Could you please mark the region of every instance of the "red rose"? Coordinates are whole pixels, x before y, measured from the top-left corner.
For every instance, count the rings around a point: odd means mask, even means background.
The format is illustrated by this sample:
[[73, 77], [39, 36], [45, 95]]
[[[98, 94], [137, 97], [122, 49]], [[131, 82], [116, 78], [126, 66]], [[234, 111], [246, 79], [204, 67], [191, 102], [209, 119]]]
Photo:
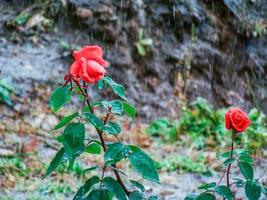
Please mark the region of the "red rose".
[[82, 80], [88, 83], [95, 83], [104, 76], [106, 72], [105, 68], [107, 67], [107, 62], [102, 58], [103, 54], [103, 51], [101, 47], [97, 46], [85, 46], [79, 51], [74, 51], [73, 54], [75, 60], [73, 64], [71, 65], [70, 70], [70, 75], [75, 79]]
[[241, 109], [237, 107], [238, 108], [230, 108], [225, 114], [225, 125], [227, 129], [232, 129], [237, 132], [241, 132], [245, 131], [250, 124], [250, 120], [245, 112], [241, 110]]

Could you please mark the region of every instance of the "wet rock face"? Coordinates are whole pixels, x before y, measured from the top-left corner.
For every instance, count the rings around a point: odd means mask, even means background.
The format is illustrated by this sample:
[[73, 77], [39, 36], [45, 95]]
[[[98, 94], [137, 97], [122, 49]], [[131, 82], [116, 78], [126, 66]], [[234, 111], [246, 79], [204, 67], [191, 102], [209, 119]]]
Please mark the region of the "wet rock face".
[[256, 21], [260, 19], [261, 18], [266, 19], [267, 17], [267, 7], [266, 2], [258, 0], [224, 0], [224, 3], [233, 14], [241, 21]]
[[61, 56], [58, 51], [57, 47], [52, 42], [44, 48], [39, 48], [34, 45], [30, 44], [25, 46], [21, 46], [17, 44], [13, 44], [3, 39], [0, 45], [0, 61], [1, 65], [0, 67], [1, 71], [1, 75], [5, 77], [12, 78], [15, 85], [20, 94], [27, 95], [32, 89], [33, 85], [33, 81], [43, 83], [56, 83], [60, 82], [60, 76], [64, 75], [67, 69], [59, 59]]
[[[58, 36], [64, 38], [76, 44], [84, 45], [86, 43], [102, 45], [105, 49], [105, 57], [110, 63], [109, 73], [115, 80], [125, 84], [130, 99], [137, 104], [140, 115], [149, 118], [154, 118], [158, 115], [165, 116], [170, 115], [170, 110], [173, 104], [177, 104], [177, 97], [187, 99], [193, 99], [198, 96], [204, 96], [217, 106], [238, 105], [248, 108], [257, 105], [267, 111], [266, 91], [267, 85], [266, 81], [267, 59], [266, 17], [267, 4], [257, 0], [226, 0], [222, 1], [204, 0], [152, 0], [127, 0], [123, 1], [111, 0], [65, 0], [66, 4], [61, 8], [67, 10], [69, 16], [58, 21], [60, 25]], [[33, 76], [36, 81], [53, 80], [60, 79], [63, 72], [68, 66], [62, 63], [62, 59], [52, 58], [60, 56], [57, 42], [48, 43], [44, 44], [44, 50], [33, 49], [32, 53], [25, 51], [26, 46], [18, 46], [19, 51], [13, 59], [12, 48], [17, 48], [11, 45], [4, 52], [0, 52], [0, 61], [6, 65], [22, 70], [20, 75], [15, 74], [9, 69], [4, 69], [6, 74], [10, 72], [15, 78]], [[136, 46], [139, 41], [145, 38], [151, 38], [153, 42], [153, 47], [145, 47], [146, 51], [144, 56], [139, 55]], [[32, 65], [31, 73], [42, 71], [42, 75], [29, 75], [25, 66]], [[144, 33], [142, 39], [138, 38], [141, 29]], [[22, 57], [26, 58], [18, 66], [17, 64]], [[5, 49], [4, 44], [1, 44], [1, 49]], [[35, 57], [44, 61], [38, 62]], [[0, 20], [8, 15], [4, 14]], [[65, 24], [61, 21], [70, 22]]]
[[[256, 23], [260, 20], [267, 20], [263, 13], [267, 6], [258, 1], [236, 1], [226, 0], [220, 3], [211, 1], [171, 1], [163, 1], [159, 0], [151, 1], [124, 1], [119, 3], [114, 1], [97, 2], [94, 7], [82, 4], [89, 9], [94, 9], [95, 22], [103, 20], [104, 23], [86, 24], [94, 28], [92, 32], [101, 30], [103, 39], [107, 43], [112, 45], [109, 58], [114, 69], [111, 73], [118, 74], [123, 71], [121, 78], [125, 77], [123, 82], [133, 81], [135, 85], [129, 83], [128, 88], [140, 103], [150, 101], [152, 106], [155, 98], [155, 104], [159, 109], [168, 107], [167, 101], [173, 99], [172, 90], [176, 82], [174, 73], [186, 70], [188, 64], [192, 79], [184, 81], [192, 82], [187, 84], [193, 91], [188, 90], [189, 98], [197, 95], [206, 96], [214, 103], [218, 105], [233, 104], [240, 104], [244, 106], [252, 106], [250, 99], [252, 94], [248, 94], [245, 74], [254, 71], [264, 74], [266, 63], [264, 45], [255, 42], [251, 34], [243, 33], [252, 30], [245, 25], [249, 19], [250, 24]], [[138, 31], [141, 27], [145, 29], [146, 34], [153, 39], [153, 47], [148, 55], [144, 58], [137, 55], [134, 45], [137, 39]], [[153, 95], [161, 92], [166, 95], [162, 103], [162, 97]], [[265, 35], [255, 40], [267, 41]], [[72, 2], [75, 7], [81, 6], [81, 2]], [[113, 39], [108, 40], [102, 34], [106, 34]], [[114, 42], [121, 46], [114, 48]], [[262, 83], [261, 87], [266, 87], [266, 83]], [[146, 95], [140, 96], [143, 90]], [[102, 8], [109, 5], [109, 9]], [[241, 27], [234, 27], [237, 23]], [[150, 99], [150, 93], [154, 98]], [[127, 74], [134, 77], [129, 78]]]

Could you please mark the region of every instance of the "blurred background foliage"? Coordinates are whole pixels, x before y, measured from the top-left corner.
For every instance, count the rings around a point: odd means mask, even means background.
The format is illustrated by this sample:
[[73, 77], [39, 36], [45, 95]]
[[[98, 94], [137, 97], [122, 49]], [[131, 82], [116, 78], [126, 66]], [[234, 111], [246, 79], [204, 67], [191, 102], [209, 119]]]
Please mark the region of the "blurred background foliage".
[[[163, 142], [174, 143], [178, 141], [183, 144], [182, 140], [188, 140], [184, 143], [187, 147], [193, 145], [196, 149], [213, 148], [225, 148], [229, 144], [231, 133], [225, 128], [224, 121], [224, 115], [227, 108], [216, 109], [205, 99], [200, 97], [184, 108], [180, 118], [175, 120], [164, 118], [157, 119], [151, 123], [147, 129], [148, 134], [155, 137], [160, 137]], [[246, 144], [246, 147], [261, 151], [267, 148], [267, 118], [265, 114], [255, 108], [250, 110], [248, 115], [252, 122], [242, 138], [242, 142]]]

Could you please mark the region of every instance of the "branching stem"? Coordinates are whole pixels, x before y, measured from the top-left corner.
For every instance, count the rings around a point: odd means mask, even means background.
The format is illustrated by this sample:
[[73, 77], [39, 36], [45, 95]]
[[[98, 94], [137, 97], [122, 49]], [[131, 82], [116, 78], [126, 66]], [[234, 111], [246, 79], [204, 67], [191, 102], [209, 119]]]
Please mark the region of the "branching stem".
[[89, 108], [91, 113], [94, 113], [94, 111], [90, 103], [89, 97], [88, 96], [87, 89], [85, 88], [83, 89], [79, 82], [76, 80], [74, 80], [74, 81], [79, 89], [81, 93], [84, 97]]
[[[93, 107], [91, 106], [87, 90], [87, 87], [85, 82], [83, 82], [83, 89], [82, 87], [78, 81], [74, 80], [74, 81], [82, 94], [86, 100], [86, 102], [89, 108], [91, 113], [93, 114], [94, 112]], [[112, 164], [111, 166], [113, 167], [113, 171], [115, 175], [118, 182], [121, 186], [125, 192], [128, 197], [130, 195], [130, 193], [123, 182], [118, 171], [115, 169], [117, 169], [116, 164]], [[102, 147], [104, 151], [105, 153], [107, 149], [105, 141], [103, 137], [103, 131], [100, 130], [96, 128], [96, 130], [98, 134]], [[111, 108], [109, 108], [105, 118], [104, 119], [104, 123], [105, 125], [108, 121], [111, 115]], [[103, 170], [102, 175], [103, 175], [106, 168], [103, 168]]]

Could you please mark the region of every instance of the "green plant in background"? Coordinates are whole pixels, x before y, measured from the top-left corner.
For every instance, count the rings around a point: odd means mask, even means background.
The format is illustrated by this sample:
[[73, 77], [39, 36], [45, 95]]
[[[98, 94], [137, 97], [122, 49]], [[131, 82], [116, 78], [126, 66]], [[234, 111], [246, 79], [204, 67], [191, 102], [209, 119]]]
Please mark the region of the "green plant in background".
[[149, 135], [152, 136], [159, 136], [164, 142], [168, 142], [173, 143], [171, 142], [176, 142], [178, 138], [177, 135], [178, 122], [176, 121], [172, 121], [168, 119], [164, 118], [159, 118], [152, 122], [146, 130]]
[[193, 159], [187, 156], [175, 155], [170, 155], [172, 156], [168, 156], [160, 161], [157, 162], [157, 165], [159, 169], [163, 170], [172, 171], [177, 171], [175, 170], [181, 171], [197, 173], [202, 174], [206, 173], [209, 171], [208, 167], [205, 163], [205, 158], [204, 156], [200, 156], [196, 159]]
[[[224, 153], [218, 156], [219, 159], [222, 159], [224, 167], [228, 167], [224, 171], [222, 176], [218, 182], [214, 182], [201, 185], [198, 189], [204, 191], [197, 195], [191, 194], [186, 196], [184, 200], [215, 200], [218, 196], [226, 200], [234, 200], [239, 199], [238, 196], [237, 191], [243, 188], [246, 196], [248, 200], [259, 200], [263, 193], [267, 198], [266, 187], [260, 184], [254, 175], [255, 173], [253, 168], [254, 162], [248, 150], [240, 148], [238, 149], [235, 148], [236, 139], [246, 134], [244, 133], [250, 124], [250, 120], [246, 113], [245, 113], [239, 108], [230, 108], [225, 115], [225, 128], [232, 130], [231, 150]], [[236, 162], [240, 171], [244, 178], [243, 179], [230, 177], [231, 172], [231, 168]], [[221, 184], [225, 177], [226, 184]]]
[[138, 39], [136, 43], [135, 44], [135, 45], [140, 56], [145, 56], [147, 52], [147, 49], [151, 47], [152, 47], [153, 43], [153, 42], [152, 38], [147, 38], [144, 36], [144, 32], [143, 29], [140, 29], [138, 33], [138, 38], [136, 39]]
[[189, 135], [192, 140], [193, 144], [198, 148], [203, 148], [208, 145], [213, 146], [217, 144], [225, 145], [225, 135], [229, 134], [228, 132], [221, 123], [224, 115], [224, 109], [217, 110], [213, 108], [211, 104], [209, 104], [207, 100], [200, 97], [198, 97], [195, 101], [190, 104], [183, 112], [179, 122], [178, 134]]
[[11, 156], [7, 157], [0, 157], [0, 175], [8, 174], [12, 174], [17, 176], [21, 176], [25, 175], [28, 171], [27, 167], [21, 158], [17, 156]]
[[38, 192], [42, 195], [40, 196], [52, 195], [62, 194], [70, 196], [74, 192], [70, 185], [63, 183], [63, 185], [61, 181], [48, 181], [45, 185], [41, 185], [39, 189], [38, 187]]
[[248, 127], [247, 132], [247, 133], [244, 138], [246, 145], [248, 149], [267, 149], [267, 117], [265, 114], [254, 108], [249, 113], [249, 117], [251, 121], [251, 125]]
[[1, 196], [1, 200], [13, 200], [15, 199], [10, 197], [3, 195]]
[[[225, 129], [224, 125], [221, 123], [224, 119], [224, 115], [225, 109], [214, 109], [208, 102], [208, 101], [202, 98], [198, 98], [184, 109], [181, 118], [178, 120], [165, 119], [159, 118], [152, 122], [146, 130], [149, 135], [153, 137], [159, 137], [164, 143], [166, 142], [172, 144], [178, 143], [185, 146], [191, 146], [200, 149], [207, 147], [222, 149], [226, 148], [226, 144], [230, 142], [229, 137], [231, 133]], [[246, 134], [241, 137], [237, 137], [235, 141], [237, 145], [243, 145], [248, 150], [264, 151], [267, 147], [267, 116], [255, 108], [250, 111], [248, 115], [251, 121], [251, 125], [247, 129]], [[185, 157], [176, 155], [164, 157], [156, 164], [160, 170], [164, 170], [171, 171], [180, 170], [197, 173], [204, 173], [209, 172], [208, 166], [205, 162], [204, 156], [199, 155], [198, 159], [191, 158], [190, 156]], [[192, 142], [188, 144], [188, 138]], [[189, 137], [184, 139], [184, 136]]]
[[7, 26], [17, 29], [20, 32], [27, 36], [38, 34], [39, 31], [49, 30], [53, 27], [53, 23], [54, 21], [52, 17], [54, 17], [59, 14], [59, 13], [62, 9], [62, 4], [64, 3], [60, 1], [46, 0], [36, 0], [27, 8], [25, 9], [14, 18], [7, 23]]
[[[147, 130], [147, 133], [152, 136], [160, 136], [164, 142], [172, 143], [177, 141], [181, 136], [188, 136], [194, 146], [199, 149], [204, 148], [208, 146], [213, 147], [220, 145], [220, 147], [224, 147], [229, 141], [228, 137], [231, 133], [225, 129], [225, 128], [221, 122], [224, 118], [225, 109], [217, 109], [213, 108], [209, 102], [203, 98], [199, 97], [184, 109], [181, 116], [178, 120], [162, 119], [157, 119], [150, 124]], [[244, 137], [236, 139], [240, 144], [243, 140], [247, 149], [267, 149], [267, 117], [265, 114], [254, 108], [249, 113], [249, 117], [251, 121], [251, 126], [247, 129], [247, 133]]]
[[4, 79], [0, 79], [0, 101], [8, 105], [8, 106], [12, 106], [13, 105], [10, 97], [10, 94], [13, 93], [15, 94], [15, 91], [11, 84], [11, 83]]
[[[145, 179], [159, 183], [159, 177], [153, 160], [143, 151], [137, 146], [126, 144], [118, 137], [122, 131], [121, 126], [112, 119], [112, 115], [120, 115], [127, 114], [133, 118], [136, 112], [134, 107], [128, 101], [125, 94], [124, 86], [115, 82], [111, 77], [105, 75], [105, 69], [107, 62], [102, 58], [103, 52], [99, 46], [85, 46], [79, 51], [74, 51], [73, 53], [75, 60], [65, 78], [65, 84], [57, 88], [53, 91], [48, 105], [56, 112], [60, 110], [66, 103], [70, 102], [72, 95], [77, 94], [82, 102], [82, 107], [80, 112], [76, 112], [63, 118], [55, 127], [54, 130], [64, 129], [61, 134], [57, 139], [63, 146], [56, 154], [54, 158], [51, 162], [44, 177], [48, 176], [62, 164], [68, 162], [68, 169], [73, 169], [75, 161], [82, 154], [100, 154], [105, 162], [98, 167], [101, 171], [100, 175], [90, 177], [85, 183], [77, 192], [73, 199], [76, 200], [88, 199], [101, 200], [109, 200], [113, 199], [124, 200], [142, 200], [146, 199], [142, 184], [128, 178], [127, 175], [124, 180], [121, 176], [126, 174], [117, 168], [117, 163], [123, 160], [129, 160], [132, 168]], [[110, 89], [116, 94], [119, 99], [113, 100], [102, 100], [93, 102], [88, 92], [88, 87], [94, 87], [100, 91], [106, 88]], [[99, 139], [95, 139], [86, 134], [85, 124], [95, 128], [95, 132]], [[104, 139], [106, 134], [114, 138], [115, 142], [108, 142]], [[105, 111], [105, 115], [94, 112], [96, 109]], [[106, 175], [107, 169], [113, 173], [114, 177]], [[155, 196], [150, 196], [147, 200], [154, 200], [159, 199]], [[127, 186], [131, 185], [134, 190], [130, 191]], [[79, 174], [82, 169], [78, 169]]]
[[191, 41], [194, 42], [198, 39], [197, 38], [196, 26], [193, 22], [191, 25]]
[[263, 20], [265, 19], [261, 19], [257, 21], [254, 23], [254, 30], [252, 31], [252, 35], [255, 37], [259, 37], [267, 33], [267, 25], [266, 21]]
[[26, 11], [22, 12], [14, 18], [14, 22], [18, 25], [24, 25], [28, 20], [31, 16], [29, 12], [24, 12]]
[[[97, 169], [97, 167], [92, 167], [86, 168], [86, 165], [81, 160], [77, 160], [73, 165], [74, 166], [70, 169], [69, 169], [74, 175], [78, 177], [85, 178], [87, 173], [93, 170]], [[55, 169], [55, 172], [61, 176], [65, 174], [67, 167], [68, 169], [68, 163], [66, 162], [64, 162]], [[45, 162], [44, 165], [45, 169], [47, 169], [49, 167]]]
[[81, 47], [77, 45], [73, 45], [72, 43], [67, 42], [63, 40], [61, 40], [59, 41], [60, 47], [63, 51], [63, 54], [64, 56], [68, 56], [72, 54], [72, 52], [76, 49], [80, 49]]
[[[36, 168], [32, 162], [27, 161], [27, 157], [29, 157], [35, 161], [40, 159], [35, 158], [36, 154], [24, 154], [26, 160], [21, 159], [21, 154], [16, 154], [11, 156], [0, 156], [0, 176], [8, 177], [7, 182], [4, 178], [3, 185], [8, 184], [12, 185], [12, 190], [6, 193], [2, 192], [0, 196], [0, 200], [5, 199], [10, 200], [14, 200], [21, 199], [20, 193], [25, 193], [26, 199], [35, 200], [43, 200], [48, 199], [59, 200], [66, 199], [66, 197], [71, 197], [76, 190], [78, 185], [82, 183], [90, 174], [88, 169], [84, 170], [84, 168], [86, 165], [79, 160], [74, 164], [72, 171], [75, 177], [69, 177], [65, 176], [67, 166], [67, 162], [61, 165], [55, 170], [57, 176], [53, 176], [53, 178], [46, 180], [44, 185], [41, 181], [38, 177], [39, 177], [40, 172], [44, 172], [48, 167], [45, 162], [39, 161], [44, 164], [40, 166], [43, 168]], [[62, 182], [62, 177], [67, 177], [67, 182]], [[12, 191], [20, 191], [19, 193], [15, 192], [13, 193]], [[73, 182], [75, 182], [75, 187], [73, 187]], [[3, 191], [7, 188], [4, 186]]]

